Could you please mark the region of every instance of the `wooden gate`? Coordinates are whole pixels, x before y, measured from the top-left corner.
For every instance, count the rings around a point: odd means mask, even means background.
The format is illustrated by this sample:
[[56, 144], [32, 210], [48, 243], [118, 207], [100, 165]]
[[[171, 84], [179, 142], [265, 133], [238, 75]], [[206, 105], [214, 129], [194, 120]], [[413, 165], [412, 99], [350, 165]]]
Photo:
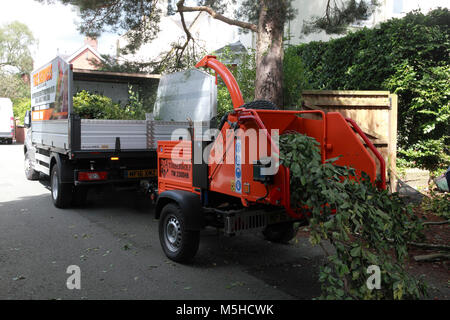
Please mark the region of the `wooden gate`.
[[309, 90], [302, 92], [302, 104], [305, 109], [318, 109], [326, 112], [339, 112], [345, 117], [353, 119], [361, 128], [379, 150], [383, 156], [386, 162], [387, 172], [390, 183], [391, 190], [395, 190], [396, 180], [396, 160], [397, 138], [397, 105], [398, 99], [396, 94], [392, 94], [388, 91], [331, 91]]

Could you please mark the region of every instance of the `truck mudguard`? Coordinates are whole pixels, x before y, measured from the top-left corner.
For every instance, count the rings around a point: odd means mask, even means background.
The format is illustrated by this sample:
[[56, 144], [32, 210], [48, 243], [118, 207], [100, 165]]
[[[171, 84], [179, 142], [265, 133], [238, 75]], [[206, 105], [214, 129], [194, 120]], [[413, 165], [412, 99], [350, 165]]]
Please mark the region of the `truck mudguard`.
[[198, 231], [202, 229], [205, 225], [204, 218], [202, 211], [201, 201], [199, 195], [188, 191], [180, 190], [169, 190], [161, 193], [158, 197], [156, 204], [155, 212], [155, 216], [158, 220], [160, 218], [161, 212], [164, 206], [169, 203], [176, 203], [180, 208], [183, 215], [183, 219], [185, 219], [186, 229], [190, 231]]
[[[73, 183], [74, 181], [74, 176], [73, 169], [71, 165], [67, 159], [64, 159], [59, 153], [53, 152], [50, 155], [50, 164], [51, 165], [54, 160], [55, 162], [54, 166], [55, 165], [57, 165], [61, 174], [61, 182], [64, 183]], [[52, 167], [50, 166], [50, 176], [51, 174], [51, 169]]]

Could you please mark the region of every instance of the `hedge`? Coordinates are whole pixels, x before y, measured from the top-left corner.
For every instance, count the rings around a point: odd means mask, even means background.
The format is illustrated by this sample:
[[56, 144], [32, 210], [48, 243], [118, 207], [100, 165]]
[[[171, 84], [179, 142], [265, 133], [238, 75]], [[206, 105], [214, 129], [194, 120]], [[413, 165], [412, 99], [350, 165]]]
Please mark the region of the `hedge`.
[[[399, 95], [398, 140], [400, 162], [410, 166], [417, 166], [435, 170], [449, 165], [450, 159], [449, 150], [445, 148], [450, 144], [450, 106], [449, 102], [450, 82], [450, 13], [448, 9], [439, 8], [425, 15], [417, 11], [407, 14], [403, 19], [393, 19], [381, 24], [378, 28], [371, 29], [365, 28], [341, 38], [325, 42], [315, 42], [288, 47], [285, 53], [285, 71], [294, 61], [297, 65], [296, 70], [300, 71], [303, 89], [342, 90], [388, 90]], [[297, 104], [300, 99], [300, 90], [289, 90], [294, 86], [298, 86], [298, 79], [291, 80], [285, 76], [285, 103], [290, 104]]]

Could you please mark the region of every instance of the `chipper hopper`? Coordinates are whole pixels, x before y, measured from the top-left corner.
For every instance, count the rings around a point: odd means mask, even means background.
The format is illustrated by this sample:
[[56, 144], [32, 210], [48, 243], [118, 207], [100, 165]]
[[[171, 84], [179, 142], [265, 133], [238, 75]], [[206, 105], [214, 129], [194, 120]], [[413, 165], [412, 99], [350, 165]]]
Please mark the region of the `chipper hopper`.
[[158, 198], [156, 206], [156, 217], [160, 218], [159, 231], [162, 248], [168, 257], [176, 261], [190, 260], [198, 251], [200, 230], [208, 226], [222, 229], [226, 235], [230, 236], [249, 231], [262, 231], [266, 239], [277, 242], [287, 242], [295, 236], [294, 222], [305, 222], [303, 214], [291, 208], [290, 197], [290, 176], [289, 169], [278, 163], [279, 154], [278, 137], [286, 133], [298, 132], [315, 138], [319, 142], [322, 161], [338, 157], [336, 164], [354, 168], [357, 175], [366, 172], [375, 184], [379, 175], [378, 187], [385, 189], [385, 164], [381, 155], [355, 122], [336, 112], [325, 113], [319, 110], [298, 111], [294, 110], [279, 110], [269, 101], [256, 101], [245, 104], [239, 87], [231, 72], [213, 56], [206, 56], [195, 66], [211, 68], [221, 77], [230, 92], [234, 109], [223, 117], [215, 132], [199, 135], [193, 126], [190, 140], [158, 141]]

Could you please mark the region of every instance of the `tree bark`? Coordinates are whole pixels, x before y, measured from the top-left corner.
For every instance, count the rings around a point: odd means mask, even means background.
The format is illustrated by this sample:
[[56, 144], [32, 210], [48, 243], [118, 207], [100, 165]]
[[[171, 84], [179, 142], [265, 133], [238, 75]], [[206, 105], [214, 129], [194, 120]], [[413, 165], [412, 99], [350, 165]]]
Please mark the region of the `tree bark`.
[[283, 59], [284, 55], [283, 44], [284, 25], [287, 16], [288, 0], [257, 0], [260, 7], [259, 19], [257, 26], [251, 23], [230, 19], [216, 12], [208, 6], [204, 6], [188, 7], [184, 6], [185, 0], [178, 0], [177, 5], [179, 13], [201, 11], [206, 12], [215, 19], [222, 21], [228, 24], [251, 30], [257, 34], [256, 55], [255, 99], [271, 101], [281, 108], [283, 104], [283, 86], [282, 82], [283, 78]]
[[260, 11], [257, 34], [256, 55], [256, 66], [255, 97], [256, 100], [267, 100], [272, 102], [281, 108], [283, 104], [283, 93], [282, 89], [283, 69], [283, 59], [284, 55], [283, 44], [283, 33], [287, 6], [286, 1], [282, 0], [278, 1], [264, 0], [258, 0], [260, 4]]

